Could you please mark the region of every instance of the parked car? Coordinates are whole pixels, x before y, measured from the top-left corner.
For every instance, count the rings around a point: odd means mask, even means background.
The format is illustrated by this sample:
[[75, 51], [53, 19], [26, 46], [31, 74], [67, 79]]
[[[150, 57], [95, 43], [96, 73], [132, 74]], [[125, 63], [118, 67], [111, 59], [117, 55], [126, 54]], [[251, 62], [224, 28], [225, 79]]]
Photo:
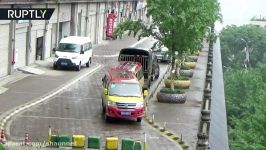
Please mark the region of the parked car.
[[170, 62], [171, 60], [171, 58], [169, 54], [168, 48], [162, 45], [161, 47], [159, 44], [155, 44], [152, 48], [153, 53], [156, 55], [158, 63], [159, 61], [162, 62]]

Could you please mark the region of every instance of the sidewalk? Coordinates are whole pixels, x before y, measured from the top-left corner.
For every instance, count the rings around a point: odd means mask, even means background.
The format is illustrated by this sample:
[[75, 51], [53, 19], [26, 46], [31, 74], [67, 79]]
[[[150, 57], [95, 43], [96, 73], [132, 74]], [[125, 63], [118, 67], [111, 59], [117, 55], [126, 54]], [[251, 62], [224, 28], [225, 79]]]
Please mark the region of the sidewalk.
[[[155, 122], [159, 124], [162, 128], [165, 124], [166, 130], [167, 130], [181, 137], [189, 144], [191, 149], [196, 149], [197, 137], [198, 128], [200, 121], [201, 112], [201, 108], [205, 83], [207, 65], [208, 53], [208, 48], [206, 44], [198, 57], [196, 68], [194, 69], [192, 78], [190, 78], [191, 84], [190, 88], [186, 91], [187, 99], [184, 104], [160, 103], [157, 101], [156, 94], [150, 99], [148, 107], [149, 111], [148, 113], [149, 117], [154, 116]], [[158, 90], [165, 85], [162, 81], [157, 90]]]

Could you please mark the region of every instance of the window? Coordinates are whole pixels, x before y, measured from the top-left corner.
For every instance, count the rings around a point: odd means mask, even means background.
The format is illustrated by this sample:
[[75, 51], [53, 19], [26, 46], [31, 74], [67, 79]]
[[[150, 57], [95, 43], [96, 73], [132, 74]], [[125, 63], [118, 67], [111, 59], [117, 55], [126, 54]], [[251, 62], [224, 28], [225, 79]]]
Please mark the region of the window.
[[61, 44], [60, 42], [59, 47], [57, 51], [66, 52], [70, 52], [79, 53], [81, 49], [81, 46], [77, 44], [62, 43]]
[[109, 87], [109, 95], [112, 96], [116, 96], [133, 97], [141, 97], [142, 93], [141, 95], [141, 89], [139, 84], [133, 83], [111, 83]]

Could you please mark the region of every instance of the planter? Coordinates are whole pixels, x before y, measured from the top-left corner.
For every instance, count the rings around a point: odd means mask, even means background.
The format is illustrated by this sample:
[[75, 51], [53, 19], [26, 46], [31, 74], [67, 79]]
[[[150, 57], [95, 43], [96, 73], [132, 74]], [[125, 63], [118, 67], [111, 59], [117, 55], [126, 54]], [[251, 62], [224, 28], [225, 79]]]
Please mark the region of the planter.
[[184, 65], [190, 67], [188, 68], [194, 69], [196, 66], [196, 62], [184, 62]]
[[174, 83], [174, 87], [176, 88], [180, 88], [185, 89], [189, 88], [190, 84], [191, 84], [190, 80], [174, 80], [167, 79], [163, 82], [165, 83], [165, 87], [170, 88], [171, 87], [171, 83], [173, 80]]
[[167, 103], [185, 103], [186, 99], [186, 97], [187, 97], [185, 93], [178, 94], [174, 94], [168, 93], [158, 92], [157, 94], [157, 98], [158, 102]]
[[180, 74], [181, 76], [190, 77], [190, 79], [193, 75], [193, 70], [191, 69], [187, 70], [180, 70]]
[[188, 60], [193, 62], [197, 62], [198, 58], [198, 56], [188, 56]]

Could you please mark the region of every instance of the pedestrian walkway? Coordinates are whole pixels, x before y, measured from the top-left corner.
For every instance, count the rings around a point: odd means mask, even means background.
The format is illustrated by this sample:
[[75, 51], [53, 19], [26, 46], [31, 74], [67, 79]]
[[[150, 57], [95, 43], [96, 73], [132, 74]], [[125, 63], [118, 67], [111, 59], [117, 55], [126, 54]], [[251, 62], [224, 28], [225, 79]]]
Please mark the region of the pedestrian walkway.
[[[203, 45], [205, 46], [199, 55], [197, 61], [196, 68], [194, 69], [192, 78], [190, 79], [191, 83], [190, 88], [186, 92], [187, 98], [186, 103], [182, 104], [178, 104], [158, 103], [156, 97], [156, 93], [150, 100], [148, 107], [149, 111], [148, 113], [150, 117], [153, 116], [156, 123], [158, 123], [161, 127], [165, 127], [165, 128], [178, 136], [184, 138], [185, 142], [189, 143], [191, 149], [196, 149], [197, 136], [198, 128], [200, 122], [201, 108], [205, 83], [206, 74], [208, 57], [208, 51], [207, 42]], [[164, 81], [159, 86], [160, 88], [164, 86]]]

